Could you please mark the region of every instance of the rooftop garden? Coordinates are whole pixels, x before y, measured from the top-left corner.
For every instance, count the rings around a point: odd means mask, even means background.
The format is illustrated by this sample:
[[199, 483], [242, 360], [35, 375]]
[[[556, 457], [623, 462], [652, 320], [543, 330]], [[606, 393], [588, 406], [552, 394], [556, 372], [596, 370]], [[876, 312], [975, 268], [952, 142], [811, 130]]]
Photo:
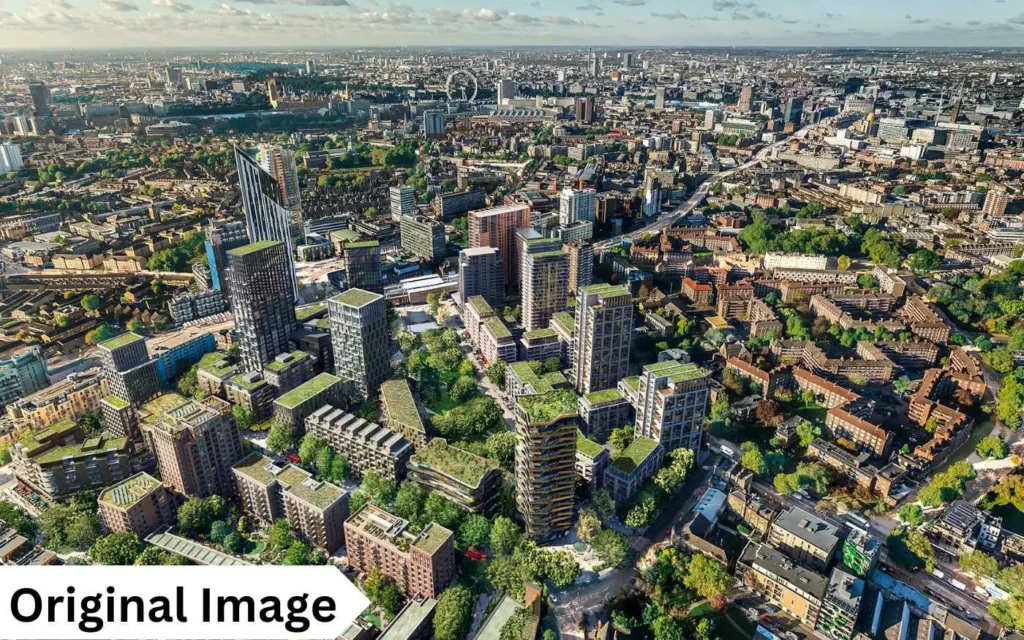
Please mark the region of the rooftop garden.
[[99, 496], [99, 501], [121, 507], [126, 507], [134, 504], [143, 497], [161, 485], [160, 481], [145, 473], [140, 473], [103, 491]]
[[389, 416], [394, 420], [404, 425], [415, 428], [419, 431], [425, 430], [414, 396], [407, 380], [403, 379], [385, 381], [381, 386], [381, 401], [386, 408]]
[[235, 366], [231, 362], [230, 355], [220, 352], [215, 351], [205, 354], [198, 363], [198, 368], [211, 374], [219, 378], [223, 378], [229, 375], [235, 370]]
[[227, 254], [240, 257], [245, 256], [277, 245], [281, 245], [282, 243], [275, 241], [260, 241], [232, 249]]
[[317, 376], [275, 400], [275, 404], [279, 404], [288, 409], [293, 409], [312, 398], [328, 389], [328, 388], [342, 380], [332, 374], [322, 373]]
[[323, 303], [318, 303], [316, 304], [300, 307], [295, 310], [296, 318], [298, 322], [302, 323], [310, 319], [324, 311]]
[[601, 445], [587, 438], [579, 431], [577, 431], [577, 451], [592, 459], [598, 456], [604, 449]]
[[622, 395], [615, 389], [609, 389], [587, 394], [585, 397], [590, 404], [595, 406], [618, 401], [623, 399]]
[[265, 366], [265, 369], [274, 373], [279, 372], [289, 367], [310, 357], [305, 351], [297, 350], [287, 354], [291, 357], [282, 360], [278, 359], [273, 360]]
[[331, 298], [332, 301], [348, 306], [357, 307], [361, 307], [383, 297], [378, 294], [360, 289], [353, 288], [345, 291]]
[[434, 438], [427, 446], [420, 449], [412, 456], [412, 461], [417, 464], [429, 467], [441, 473], [448, 475], [466, 485], [474, 488], [478, 487], [487, 472], [499, 467], [498, 461], [481, 457], [459, 448], [450, 445], [442, 438]]
[[69, 457], [75, 458], [114, 451], [121, 451], [127, 449], [127, 438], [115, 438], [109, 439], [93, 438], [83, 442], [83, 443], [50, 449], [34, 459], [38, 464], [47, 464], [60, 461]]
[[103, 401], [114, 407], [116, 409], [123, 409], [128, 407], [129, 403], [118, 397], [113, 395], [103, 397]]
[[100, 343], [98, 346], [109, 350], [113, 350], [133, 343], [140, 340], [144, 340], [143, 336], [130, 332], [115, 337]]
[[415, 546], [427, 553], [433, 553], [440, 548], [445, 541], [453, 535], [451, 531], [433, 522], [426, 528], [415, 542]]
[[626, 473], [630, 473], [643, 463], [655, 450], [659, 446], [657, 442], [652, 439], [642, 436], [635, 439], [628, 447], [612, 459], [612, 466], [621, 471]]
[[558, 390], [543, 394], [520, 396], [517, 400], [519, 407], [525, 412], [530, 423], [541, 424], [547, 424], [567, 416], [576, 416], [578, 412], [577, 397], [572, 390]]

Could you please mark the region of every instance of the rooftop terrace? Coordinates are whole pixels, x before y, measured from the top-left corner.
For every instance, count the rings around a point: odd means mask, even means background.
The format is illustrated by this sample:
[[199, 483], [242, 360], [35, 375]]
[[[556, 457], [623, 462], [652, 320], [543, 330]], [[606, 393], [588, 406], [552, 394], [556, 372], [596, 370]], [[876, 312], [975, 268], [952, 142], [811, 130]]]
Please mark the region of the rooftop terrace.
[[160, 481], [145, 473], [139, 473], [102, 491], [99, 496], [99, 501], [119, 507], [126, 508], [132, 506], [148, 494], [162, 485]]
[[542, 394], [520, 396], [517, 400], [519, 407], [525, 412], [530, 423], [541, 424], [548, 424], [564, 417], [574, 417], [578, 415], [578, 400], [576, 394], [570, 390], [557, 390]]
[[635, 439], [628, 447], [617, 455], [613, 456], [612, 465], [618, 470], [626, 473], [630, 473], [643, 463], [656, 449], [660, 445], [655, 440], [642, 436]]
[[451, 477], [463, 484], [476, 489], [484, 477], [489, 471], [499, 468], [498, 461], [481, 457], [459, 448], [450, 445], [442, 438], [434, 438], [426, 446], [421, 448], [412, 456], [411, 461], [416, 464], [426, 466]]

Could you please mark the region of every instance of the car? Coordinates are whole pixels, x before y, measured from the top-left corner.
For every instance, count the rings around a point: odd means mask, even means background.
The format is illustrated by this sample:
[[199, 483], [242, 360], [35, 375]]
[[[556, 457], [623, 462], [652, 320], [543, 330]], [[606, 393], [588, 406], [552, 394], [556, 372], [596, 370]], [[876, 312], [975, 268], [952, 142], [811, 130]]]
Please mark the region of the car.
[[777, 613], [780, 609], [776, 606], [770, 604], [765, 607], [770, 613]]
[[550, 594], [550, 598], [553, 603], [558, 604], [559, 601], [556, 595], [554, 594]]
[[767, 615], [761, 615], [759, 619], [760, 619], [761, 622], [766, 622], [764, 623], [770, 622], [770, 617]]

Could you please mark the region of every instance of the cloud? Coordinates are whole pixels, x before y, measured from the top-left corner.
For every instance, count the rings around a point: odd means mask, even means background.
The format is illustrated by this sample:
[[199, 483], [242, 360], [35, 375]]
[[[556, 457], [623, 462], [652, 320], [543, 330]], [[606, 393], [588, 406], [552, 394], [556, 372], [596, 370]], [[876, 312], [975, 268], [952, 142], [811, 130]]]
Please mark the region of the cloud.
[[766, 11], [758, 9], [753, 9], [752, 12], [753, 16], [762, 19], [772, 19], [772, 14]]
[[638, 6], [642, 6], [646, 4], [646, 0], [612, 0], [616, 4], [620, 4], [620, 5], [633, 7]]
[[538, 0], [533, 0], [535, 1], [529, 3], [529, 7], [530, 6], [534, 8], [540, 8], [542, 3]]
[[823, 12], [821, 15], [826, 18], [831, 19], [836, 19], [842, 17], [842, 14], [835, 13], [829, 12]]
[[175, 0], [152, 0], [153, 5], [165, 8], [178, 13], [185, 13], [193, 10], [193, 6], [190, 4], [179, 2]]
[[1023, 13], [1016, 16], [1014, 16], [1008, 19], [1008, 22], [1015, 24], [1024, 24], [1024, 13]]
[[331, 7], [330, 6], [336, 7], [349, 6], [348, 0], [297, 0], [298, 4], [309, 6]]
[[68, 10], [72, 10], [75, 8], [66, 0], [49, 0], [48, 4], [52, 7], [62, 9]]
[[584, 11], [588, 12], [593, 11], [601, 11], [603, 8], [593, 2], [588, 2], [587, 4], [578, 6], [576, 8], [577, 11]]
[[673, 11], [671, 12], [652, 12], [650, 16], [669, 20], [685, 20], [689, 17], [680, 11]]
[[783, 19], [782, 22], [786, 24], [796, 24], [800, 23], [800, 20], [796, 19]]
[[102, 5], [110, 11], [127, 12], [139, 11], [138, 6], [132, 3], [119, 0], [103, 0]]
[[744, 21], [752, 19], [750, 16], [740, 12], [736, 11], [731, 14], [731, 19], [737, 21]]
[[713, 0], [712, 5], [712, 9], [719, 12], [723, 11], [739, 9], [747, 9], [755, 7], [755, 3], [751, 1], [737, 0]]
[[923, 18], [913, 18], [909, 13], [905, 15], [905, 22], [912, 24], [926, 24], [930, 20]]

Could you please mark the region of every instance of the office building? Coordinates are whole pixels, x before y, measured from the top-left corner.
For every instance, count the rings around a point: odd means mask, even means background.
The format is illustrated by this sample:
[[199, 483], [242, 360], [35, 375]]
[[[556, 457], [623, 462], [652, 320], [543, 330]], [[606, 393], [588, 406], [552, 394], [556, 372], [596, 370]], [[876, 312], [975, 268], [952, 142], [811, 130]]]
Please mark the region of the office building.
[[540, 395], [524, 395], [516, 399], [517, 439], [515, 454], [515, 471], [517, 491], [517, 507], [524, 524], [527, 537], [540, 541], [553, 539], [572, 528], [575, 487], [575, 468], [577, 432], [577, 397], [569, 390], [559, 390]]
[[589, 242], [574, 240], [564, 244], [562, 249], [566, 252], [568, 259], [568, 290], [570, 296], [575, 297], [578, 289], [592, 284], [594, 269], [594, 255], [592, 246]]
[[359, 477], [370, 470], [383, 478], [399, 482], [405, 477], [409, 459], [413, 452], [413, 446], [405, 437], [396, 431], [345, 412], [329, 404], [322, 404], [305, 419], [305, 432], [323, 440], [332, 450], [348, 459], [352, 476]]
[[709, 384], [710, 372], [696, 365], [673, 360], [661, 362], [645, 366], [639, 378], [636, 408], [637, 415], [636, 432], [660, 443], [668, 452], [681, 447], [699, 451], [704, 419], [708, 411], [710, 393]]
[[627, 287], [602, 284], [597, 284], [579, 288], [577, 297], [572, 360], [574, 369], [573, 383], [578, 393], [583, 395], [602, 390], [615, 388], [619, 380], [628, 376], [629, 354], [633, 315], [632, 296]]
[[516, 84], [511, 78], [504, 78], [497, 83], [496, 90], [497, 93], [496, 100], [499, 107], [506, 104], [510, 100], [515, 97], [516, 91]]
[[804, 102], [804, 98], [792, 97], [787, 100], [784, 115], [784, 122], [799, 125], [802, 117]]
[[788, 556], [793, 560], [809, 568], [823, 572], [830, 563], [841, 543], [837, 527], [799, 507], [795, 506], [782, 512], [773, 523], [768, 535], [768, 543]]
[[289, 336], [296, 328], [295, 307], [296, 303], [291, 256], [285, 244], [279, 241], [264, 240], [228, 251], [228, 277], [232, 309], [239, 341], [240, 357], [246, 370], [260, 371], [278, 355], [289, 350]]
[[207, 397], [200, 401], [190, 400], [173, 392], [161, 396], [143, 406], [139, 412], [142, 435], [149, 449], [154, 453], [162, 482], [175, 493], [186, 496], [206, 497], [212, 495], [230, 496], [233, 492], [234, 484], [230, 467], [243, 457], [242, 443], [230, 403], [215, 397]]
[[295, 158], [292, 152], [277, 145], [262, 145], [259, 150], [257, 159], [263, 169], [272, 176], [280, 188], [281, 204], [289, 213], [290, 237], [301, 239], [303, 235], [303, 222], [300, 185]]
[[389, 187], [390, 207], [393, 222], [401, 222], [402, 216], [414, 214], [416, 206], [414, 189], [409, 186], [401, 185]]
[[588, 53], [588, 76], [595, 79], [600, 73], [600, 62], [597, 56], [594, 52], [590, 51]]
[[129, 332], [97, 345], [104, 375], [110, 393], [137, 408], [160, 392], [161, 386], [157, 363], [149, 358], [145, 340], [142, 336]]
[[97, 502], [97, 515], [105, 530], [110, 533], [123, 532], [132, 532], [142, 539], [157, 530], [174, 524], [176, 517], [173, 498], [160, 481], [146, 473], [138, 473], [104, 490], [99, 494]]
[[28, 82], [28, 88], [31, 98], [33, 106], [33, 111], [36, 116], [50, 116], [50, 103], [51, 95], [49, 87], [42, 81]]
[[576, 121], [581, 124], [590, 124], [594, 122], [595, 113], [594, 112], [594, 99], [591, 95], [586, 97], [579, 97], [575, 99], [575, 111]]
[[384, 289], [384, 281], [382, 272], [381, 249], [379, 240], [365, 240], [357, 239], [352, 241], [347, 241], [341, 244], [342, 265], [345, 276], [345, 286], [382, 294]]
[[308, 59], [305, 66], [307, 75], [314, 75], [317, 73], [316, 69], [316, 65], [313, 59]]
[[228, 251], [237, 248], [250, 244], [248, 232], [245, 222], [239, 221], [225, 221], [211, 220], [205, 232], [206, 239], [205, 243], [207, 259], [212, 288], [221, 292], [229, 298], [229, 285], [227, 279]]
[[498, 250], [492, 247], [475, 247], [462, 250], [459, 255], [459, 302], [464, 306], [468, 299], [475, 296], [480, 296], [493, 308], [503, 308], [505, 301], [504, 289], [505, 275], [504, 266]]
[[750, 113], [753, 109], [754, 90], [752, 86], [746, 85], [741, 88], [741, 89], [737, 105], [738, 111], [745, 114]]
[[494, 511], [501, 489], [501, 474], [498, 461], [478, 456], [468, 451], [449, 445], [444, 438], [434, 438], [426, 446], [418, 449], [410, 458], [408, 468], [409, 478], [429, 492], [436, 492], [471, 512], [489, 515]]
[[530, 225], [531, 210], [529, 204], [513, 204], [470, 212], [468, 220], [469, 247], [492, 247], [498, 249], [505, 273], [506, 284], [518, 283], [519, 275], [519, 260], [517, 255], [516, 230]]
[[413, 530], [408, 521], [393, 515], [372, 504], [367, 504], [349, 518], [344, 524], [346, 548], [349, 563], [357, 572], [365, 574], [377, 568], [394, 582], [405, 595], [427, 598], [435, 598], [455, 579], [456, 563], [453, 532], [435, 523], [428, 524], [420, 531]]
[[402, 215], [400, 223], [400, 242], [403, 250], [432, 263], [444, 259], [447, 254], [445, 228], [443, 223], [433, 218], [420, 215]]
[[442, 138], [445, 134], [445, 112], [438, 110], [426, 110], [423, 115], [423, 129], [426, 138]]
[[524, 328], [528, 332], [547, 328], [554, 313], [566, 310], [568, 289], [568, 257], [558, 242], [544, 238], [536, 238], [523, 242], [522, 270], [520, 279], [522, 290], [522, 320]]
[[0, 360], [0, 407], [4, 406], [47, 387], [49, 383], [47, 376], [46, 363], [40, 347], [36, 346], [30, 346]]
[[0, 174], [19, 171], [24, 165], [19, 145], [11, 143], [0, 143]]
[[30, 429], [41, 429], [49, 425], [66, 420], [75, 421], [87, 413], [94, 413], [100, 409], [100, 402], [108, 393], [107, 381], [100, 368], [95, 368], [79, 373], [72, 373], [67, 377], [30, 395], [19, 398], [6, 405], [6, 415]]
[[346, 400], [345, 383], [342, 379], [328, 373], [322, 373], [318, 376], [276, 399], [273, 404], [274, 417], [278, 422], [295, 426], [297, 434], [304, 435], [306, 419], [325, 405], [341, 406]]
[[559, 224], [565, 228], [579, 221], [593, 222], [595, 218], [596, 206], [596, 191], [592, 189], [574, 189], [567, 187], [560, 192], [559, 205]]
[[335, 369], [338, 376], [353, 385], [353, 393], [364, 400], [376, 393], [381, 383], [391, 376], [390, 356], [391, 352], [387, 304], [383, 296], [359, 289], [350, 289], [328, 300], [333, 350], [335, 357]]
[[50, 502], [75, 493], [107, 486], [121, 481], [130, 475], [130, 446], [126, 438], [110, 438], [105, 436], [87, 437], [75, 423], [65, 420], [42, 429], [23, 434], [9, 449], [12, 459], [11, 464], [16, 478]]
[[301, 229], [301, 220], [294, 219], [296, 212], [288, 208], [288, 203], [283, 192], [283, 188], [276, 178], [253, 159], [236, 147], [235, 156], [242, 202], [249, 239], [251, 243], [262, 243], [277, 242], [282, 244], [288, 273], [288, 281], [293, 292], [292, 299], [298, 298], [298, 287], [292, 257], [294, 252], [293, 231], [297, 222]]
[[332, 555], [344, 542], [344, 523], [348, 516], [348, 493], [332, 483], [315, 480], [310, 473], [290, 464], [283, 466], [256, 451], [232, 466], [236, 490], [246, 515], [262, 525], [270, 525], [283, 518], [300, 538]]

